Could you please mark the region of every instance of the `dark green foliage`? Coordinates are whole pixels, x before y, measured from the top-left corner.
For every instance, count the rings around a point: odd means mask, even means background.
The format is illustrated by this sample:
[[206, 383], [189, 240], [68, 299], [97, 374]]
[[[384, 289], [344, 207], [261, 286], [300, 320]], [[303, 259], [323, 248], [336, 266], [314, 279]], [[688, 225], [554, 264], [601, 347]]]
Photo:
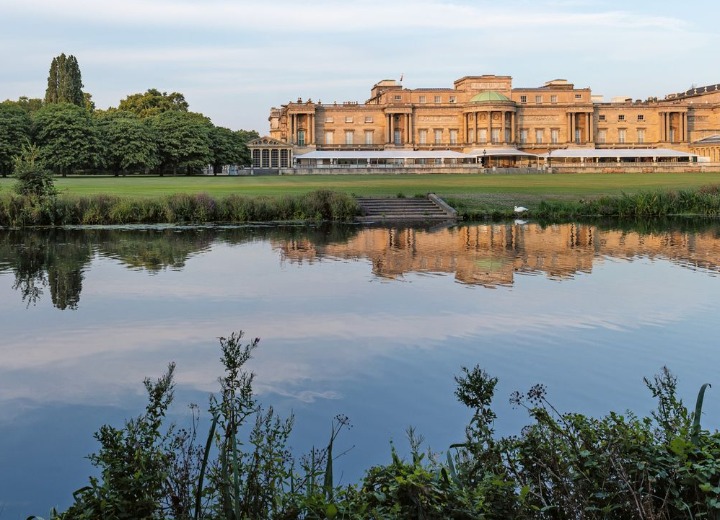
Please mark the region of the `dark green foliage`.
[[4, 177], [13, 172], [14, 164], [14, 158], [20, 155], [23, 147], [30, 144], [31, 128], [31, 122], [29, 114], [15, 103], [8, 101], [0, 103], [0, 174]]
[[152, 88], [143, 93], [139, 93], [130, 95], [119, 103], [118, 110], [131, 112], [142, 118], [151, 117], [167, 111], [174, 111], [187, 112], [189, 108], [183, 94], [176, 92], [168, 93], [159, 91], [156, 89]]
[[173, 398], [173, 379], [174, 365], [170, 364], [166, 374], [155, 382], [146, 379], [145, 386], [149, 401], [144, 414], [128, 422], [120, 429], [105, 424], [94, 436], [101, 446], [100, 451], [90, 456], [91, 462], [101, 470], [101, 478], [90, 477], [90, 484], [74, 493], [75, 503], [60, 518], [67, 519], [94, 519], [98, 518], [131, 519], [157, 519], [165, 517], [163, 505], [171, 460], [168, 444], [172, 447], [172, 431], [166, 434], [162, 430], [164, 417]]
[[52, 173], [41, 162], [39, 158], [40, 153], [37, 147], [33, 145], [26, 145], [22, 149], [19, 155], [14, 158], [14, 164], [13, 175], [17, 181], [15, 186], [15, 190], [19, 195], [27, 197], [30, 205], [38, 206], [48, 197], [53, 197], [56, 193]]
[[351, 221], [359, 211], [355, 200], [348, 195], [326, 191], [319, 191], [293, 197], [288, 196], [277, 199], [269, 197], [245, 197], [233, 195], [217, 199], [205, 194], [178, 194], [156, 199], [133, 199], [104, 195], [81, 197], [53, 197], [44, 199], [39, 203], [34, 199], [12, 195], [0, 196], [0, 226], [11, 226], [15, 227], [45, 225], [185, 223], [200, 223], [223, 222], [234, 223], [296, 221], [327, 221], [344, 222]]
[[250, 156], [245, 142], [240, 134], [229, 129], [221, 127], [212, 127], [209, 134], [212, 157], [211, 163], [215, 174], [221, 173], [223, 165], [241, 165], [248, 164], [247, 159]]
[[150, 124], [133, 113], [124, 111], [107, 111], [96, 115], [98, 134], [101, 145], [101, 154], [104, 165], [116, 176], [135, 172], [144, 173], [151, 171], [159, 164], [159, 160], [155, 134]]
[[63, 53], [52, 60], [49, 72], [48, 81], [45, 97], [45, 104], [64, 103], [69, 103], [81, 107], [85, 107], [86, 103], [85, 96], [82, 91], [83, 85], [79, 65], [76, 58], [72, 55], [67, 56]]
[[174, 110], [161, 113], [151, 118], [151, 125], [157, 140], [158, 154], [160, 161], [159, 169], [160, 173], [179, 173], [190, 174], [197, 173], [211, 162], [212, 156], [210, 145], [210, 133], [212, 125], [207, 119], [198, 114]]
[[48, 104], [36, 113], [33, 120], [35, 142], [40, 151], [39, 158], [45, 166], [52, 171], [65, 176], [76, 171], [93, 167], [100, 162], [100, 145], [94, 121], [86, 110], [82, 107], [67, 103]]

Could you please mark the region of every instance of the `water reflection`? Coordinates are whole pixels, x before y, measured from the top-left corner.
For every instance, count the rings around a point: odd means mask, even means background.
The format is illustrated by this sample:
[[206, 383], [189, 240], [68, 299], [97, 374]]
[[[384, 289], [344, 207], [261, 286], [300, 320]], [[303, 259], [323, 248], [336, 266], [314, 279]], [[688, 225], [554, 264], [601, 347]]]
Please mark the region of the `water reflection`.
[[28, 306], [35, 305], [48, 291], [55, 308], [77, 310], [83, 285], [84, 271], [95, 255], [116, 260], [129, 268], [155, 273], [167, 269], [182, 269], [189, 257], [208, 251], [212, 243], [219, 240], [235, 245], [257, 240], [268, 240], [280, 254], [280, 262], [311, 263], [324, 258], [348, 260], [366, 259], [370, 261], [373, 274], [384, 279], [398, 279], [410, 273], [433, 273], [452, 274], [459, 283], [490, 287], [513, 285], [516, 273], [539, 274], [560, 280], [591, 272], [594, 265], [610, 259], [656, 258], [669, 260], [686, 268], [717, 271], [720, 264], [720, 229], [715, 222], [677, 222], [649, 228], [646, 223], [635, 227], [575, 223], [549, 225], [517, 222], [500, 224], [481, 224], [436, 228], [361, 228], [353, 226], [303, 227], [185, 228], [66, 229], [0, 232], [0, 271], [11, 271], [15, 277], [13, 287]]
[[[720, 355], [711, 340], [719, 332], [720, 279], [712, 277], [720, 263], [718, 225], [711, 222], [676, 222], [664, 227], [624, 227], [616, 223], [545, 226], [529, 223], [467, 225], [445, 228], [277, 227], [139, 228], [0, 232], [0, 406], [0, 468], [14, 468], [0, 473], [0, 517], [17, 518], [48, 511], [51, 505], [67, 506], [72, 492], [88, 480], [84, 456], [98, 448], [90, 433], [106, 422], [117, 425], [142, 409], [141, 380], [160, 375], [170, 360], [177, 363], [178, 400], [177, 417], [185, 421], [187, 402], [207, 403], [207, 392], [217, 391], [219, 367], [216, 337], [241, 329], [263, 340], [250, 368], [257, 374], [256, 388], [263, 403], [274, 406], [282, 415], [297, 413], [298, 436], [292, 446], [301, 449], [326, 438], [328, 420], [339, 412], [349, 415], [356, 427], [346, 442], [357, 447], [342, 464], [350, 482], [368, 465], [387, 461], [390, 438], [402, 445], [405, 427], [414, 425], [438, 451], [458, 440], [468, 417], [453, 397], [453, 379], [460, 367], [480, 364], [500, 380], [497, 403], [499, 433], [515, 433], [524, 423], [524, 414], [507, 406], [507, 394], [536, 382], [548, 383], [560, 410], [605, 413], [610, 408], [645, 413], [652, 407], [641, 381], [666, 364], [681, 378], [683, 398], [693, 399], [700, 384], [715, 381]], [[716, 427], [720, 401], [706, 398], [708, 428]]]

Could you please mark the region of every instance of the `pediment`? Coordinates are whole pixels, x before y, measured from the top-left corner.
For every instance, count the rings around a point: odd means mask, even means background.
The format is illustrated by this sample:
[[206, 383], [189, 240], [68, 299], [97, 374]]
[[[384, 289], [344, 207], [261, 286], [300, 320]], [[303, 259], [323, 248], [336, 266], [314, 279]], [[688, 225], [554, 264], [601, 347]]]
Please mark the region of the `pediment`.
[[257, 138], [250, 141], [247, 144], [248, 147], [278, 147], [289, 148], [292, 146], [287, 143], [277, 139], [267, 136]]

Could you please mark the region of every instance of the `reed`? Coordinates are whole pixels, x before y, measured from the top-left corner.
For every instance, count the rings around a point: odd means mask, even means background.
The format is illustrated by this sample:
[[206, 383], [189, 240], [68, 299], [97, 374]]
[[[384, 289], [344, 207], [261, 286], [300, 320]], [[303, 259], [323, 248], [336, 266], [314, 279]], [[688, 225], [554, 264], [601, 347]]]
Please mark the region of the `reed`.
[[237, 223], [280, 221], [351, 221], [360, 210], [351, 195], [322, 190], [299, 195], [276, 197], [248, 197], [233, 195], [218, 198], [205, 193], [179, 193], [158, 198], [131, 198], [102, 194], [87, 196], [32, 197], [7, 193], [0, 196], [0, 226], [8, 227], [75, 225], [152, 224], [166, 223], [179, 224], [227, 222]]

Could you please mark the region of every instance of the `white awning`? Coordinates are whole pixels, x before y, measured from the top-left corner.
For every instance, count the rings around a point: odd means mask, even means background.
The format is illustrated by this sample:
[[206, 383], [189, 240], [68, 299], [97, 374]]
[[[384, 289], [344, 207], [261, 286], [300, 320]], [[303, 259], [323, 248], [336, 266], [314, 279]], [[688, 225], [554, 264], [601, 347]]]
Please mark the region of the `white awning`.
[[537, 155], [519, 150], [515, 148], [487, 148], [483, 149], [474, 149], [467, 153], [475, 157], [484, 157], [491, 156], [489, 157], [506, 156], [520, 156], [537, 157]]
[[689, 153], [665, 148], [649, 149], [636, 149], [628, 148], [606, 149], [594, 149], [586, 148], [584, 149], [565, 149], [553, 150], [550, 154], [545, 153], [538, 156], [542, 158], [593, 158], [651, 158], [655, 157], [662, 158], [682, 158], [697, 157], [697, 154]]
[[340, 151], [314, 151], [299, 155], [296, 155], [296, 159], [301, 160], [312, 159], [316, 160], [331, 159], [347, 160], [398, 159], [474, 159], [475, 156], [454, 151], [446, 150], [429, 150], [425, 151], [405, 150], [348, 151], [342, 150]]

